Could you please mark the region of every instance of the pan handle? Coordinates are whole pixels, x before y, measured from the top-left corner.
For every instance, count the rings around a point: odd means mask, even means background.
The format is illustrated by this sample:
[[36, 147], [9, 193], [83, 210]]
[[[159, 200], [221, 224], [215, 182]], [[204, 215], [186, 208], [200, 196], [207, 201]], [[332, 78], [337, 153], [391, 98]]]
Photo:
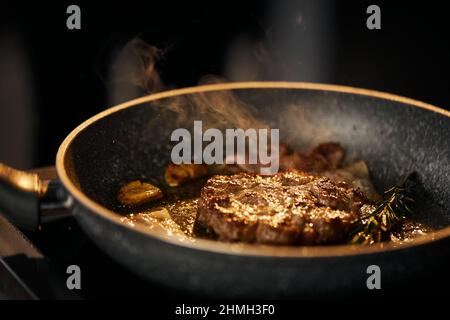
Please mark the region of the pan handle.
[[70, 199], [62, 187], [57, 177], [56, 171], [53, 167], [35, 170], [37, 172], [30, 172], [18, 170], [10, 167], [0, 162], [0, 212], [7, 216], [16, 226], [28, 230], [37, 230], [42, 223], [57, 218], [70, 215]]

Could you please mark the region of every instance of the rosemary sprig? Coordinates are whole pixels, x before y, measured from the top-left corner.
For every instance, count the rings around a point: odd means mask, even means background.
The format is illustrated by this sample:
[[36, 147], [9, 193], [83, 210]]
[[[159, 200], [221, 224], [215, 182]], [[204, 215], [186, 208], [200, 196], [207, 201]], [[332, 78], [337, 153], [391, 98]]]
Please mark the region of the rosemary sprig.
[[417, 174], [413, 172], [406, 177], [402, 183], [391, 188], [385, 191], [382, 200], [377, 203], [375, 209], [371, 212], [360, 217], [355, 223], [357, 226], [352, 234], [350, 243], [355, 244], [370, 244], [383, 241], [388, 237], [391, 229], [396, 225], [404, 220], [407, 214], [411, 213], [414, 200], [412, 196], [414, 187], [417, 185]]

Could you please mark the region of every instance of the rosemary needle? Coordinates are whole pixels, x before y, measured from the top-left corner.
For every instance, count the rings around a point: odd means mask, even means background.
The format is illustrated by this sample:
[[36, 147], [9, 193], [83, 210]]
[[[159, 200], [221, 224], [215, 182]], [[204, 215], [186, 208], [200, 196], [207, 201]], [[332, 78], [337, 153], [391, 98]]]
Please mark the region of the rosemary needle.
[[412, 212], [411, 208], [414, 201], [411, 195], [414, 187], [417, 185], [417, 175], [414, 171], [406, 177], [402, 183], [391, 188], [385, 191], [382, 200], [377, 203], [374, 210], [367, 214], [361, 216], [355, 223], [357, 226], [353, 232], [350, 241], [353, 244], [370, 244], [383, 241], [387, 238], [391, 229], [399, 223], [403, 222], [407, 214]]

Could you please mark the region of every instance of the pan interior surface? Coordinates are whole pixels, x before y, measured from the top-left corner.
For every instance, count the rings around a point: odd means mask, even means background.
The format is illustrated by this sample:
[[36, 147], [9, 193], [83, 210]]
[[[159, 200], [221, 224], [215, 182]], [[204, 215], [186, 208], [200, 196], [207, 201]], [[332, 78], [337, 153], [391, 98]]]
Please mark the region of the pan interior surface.
[[[450, 196], [450, 117], [446, 111], [396, 96], [343, 87], [294, 83], [237, 83], [235, 84], [206, 86], [163, 93], [133, 101], [106, 111], [84, 123], [72, 132], [60, 148], [57, 159], [57, 169], [63, 183], [79, 202], [95, 214], [126, 228], [131, 228], [120, 221], [120, 207], [116, 199], [118, 188], [125, 183], [134, 180], [147, 181], [165, 189], [164, 171], [170, 160], [171, 150], [174, 144], [169, 137], [175, 129], [184, 128], [192, 131], [194, 121], [202, 120], [204, 128], [239, 128], [255, 126], [259, 128], [266, 126], [280, 129], [280, 141], [298, 150], [305, 150], [322, 142], [335, 141], [341, 143], [346, 151], [346, 161], [363, 160], [367, 163], [373, 181], [377, 190], [381, 191], [399, 182], [402, 177], [415, 170], [419, 174], [423, 188], [419, 202], [418, 216], [437, 231], [433, 234], [414, 241], [408, 245], [419, 244], [450, 235], [450, 210], [448, 200]], [[131, 229], [157, 239], [194, 248], [241, 254], [303, 256], [355, 254], [395, 248], [389, 244], [381, 244], [368, 247], [358, 246], [281, 247], [222, 243], [210, 240], [200, 240], [192, 242], [180, 242], [159, 231], [136, 227]]]

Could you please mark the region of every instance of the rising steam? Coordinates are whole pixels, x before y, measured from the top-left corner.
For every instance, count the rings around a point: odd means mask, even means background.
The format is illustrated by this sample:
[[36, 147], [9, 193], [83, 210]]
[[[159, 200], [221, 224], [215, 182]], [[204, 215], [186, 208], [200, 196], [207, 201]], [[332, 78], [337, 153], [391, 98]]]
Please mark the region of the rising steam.
[[119, 103], [151, 93], [157, 92], [164, 89], [164, 85], [156, 69], [156, 63], [161, 59], [162, 51], [156, 47], [148, 44], [140, 39], [137, 38], [130, 41], [117, 53], [113, 59], [110, 70], [108, 87], [108, 100], [110, 105], [115, 105]]

